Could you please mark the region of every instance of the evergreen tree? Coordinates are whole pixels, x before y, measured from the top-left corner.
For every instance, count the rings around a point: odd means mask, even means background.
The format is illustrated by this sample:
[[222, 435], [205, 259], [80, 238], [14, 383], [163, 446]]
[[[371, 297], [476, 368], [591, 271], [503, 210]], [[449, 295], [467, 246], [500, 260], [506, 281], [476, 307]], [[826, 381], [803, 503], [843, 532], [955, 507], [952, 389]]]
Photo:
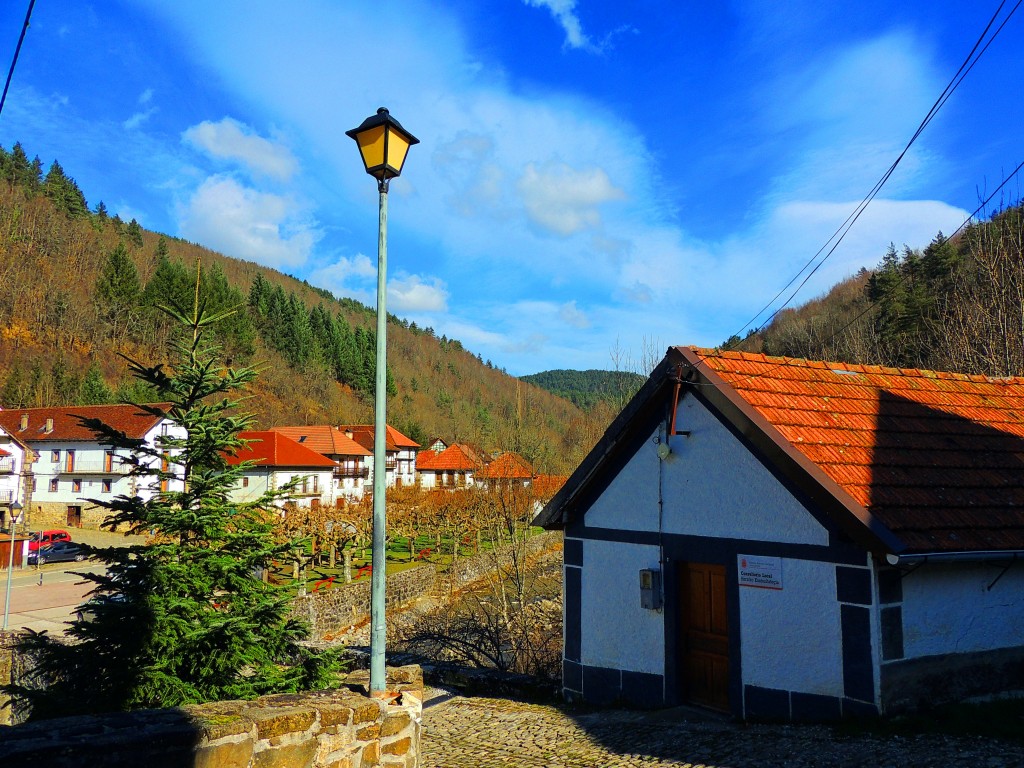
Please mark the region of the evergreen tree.
[[307, 629], [289, 614], [289, 596], [256, 576], [293, 544], [275, 544], [273, 528], [277, 513], [273, 503], [282, 491], [270, 491], [255, 502], [231, 503], [230, 494], [246, 466], [229, 464], [227, 457], [245, 444], [238, 434], [251, 424], [251, 417], [237, 414], [234, 396], [257, 376], [254, 368], [225, 369], [219, 361], [219, 350], [206, 340], [209, 328], [224, 317], [209, 314], [197, 299], [192, 312], [169, 311], [189, 332], [176, 345], [171, 371], [128, 361], [136, 378], [157, 390], [165, 403], [139, 407], [156, 417], [166, 417], [182, 431], [160, 436], [152, 449], [95, 420], [86, 421], [103, 442], [131, 455], [132, 472], [153, 494], [91, 501], [109, 510], [104, 526], [153, 533], [152, 544], [96, 550], [108, 570], [103, 574], [81, 574], [94, 583], [88, 618], [75, 621], [69, 628], [70, 643], [43, 633], [26, 636], [22, 648], [38, 661], [25, 686], [15, 690], [31, 702], [33, 718], [179, 705], [221, 699], [247, 699], [268, 693], [327, 687], [340, 671], [337, 652], [312, 652], [300, 646]]
[[113, 399], [113, 394], [104, 379], [97, 364], [93, 362], [88, 369], [81, 383], [79, 391], [78, 404], [83, 405], [98, 405], [111, 403]]
[[117, 328], [123, 324], [130, 313], [138, 304], [141, 293], [137, 269], [122, 241], [109, 253], [97, 281], [95, 290], [97, 303], [103, 316]]
[[74, 217], [80, 217], [88, 213], [88, 206], [84, 196], [74, 180], [67, 177], [59, 163], [55, 160], [52, 164], [42, 184], [43, 193], [61, 210], [69, 216]]
[[[158, 241], [154, 254], [155, 266], [153, 272], [142, 293], [141, 304], [158, 312], [160, 306], [186, 305], [193, 289], [192, 282], [187, 268], [179, 261], [170, 259], [165, 238], [161, 237]], [[165, 317], [162, 312], [159, 317]]]
[[80, 381], [76, 373], [68, 368], [64, 355], [58, 355], [51, 366], [49, 381], [50, 387], [49, 405], [66, 405], [75, 403], [79, 397]]
[[19, 408], [26, 407], [28, 399], [26, 395], [26, 383], [20, 367], [16, 361], [10, 369], [5, 379], [3, 387], [0, 391], [0, 407], [11, 408]]
[[137, 247], [141, 248], [144, 244], [142, 233], [142, 228], [135, 218], [132, 218], [127, 226], [126, 235], [130, 242]]
[[20, 142], [16, 142], [13, 147], [6, 165], [6, 179], [11, 185], [20, 186], [29, 190], [33, 185], [32, 172], [32, 166]]

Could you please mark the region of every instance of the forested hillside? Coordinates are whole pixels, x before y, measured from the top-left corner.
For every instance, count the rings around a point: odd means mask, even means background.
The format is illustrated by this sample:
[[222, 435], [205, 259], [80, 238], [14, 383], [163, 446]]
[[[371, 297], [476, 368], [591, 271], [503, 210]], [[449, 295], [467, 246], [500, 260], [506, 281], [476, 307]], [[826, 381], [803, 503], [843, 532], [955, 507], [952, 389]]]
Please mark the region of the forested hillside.
[[581, 408], [589, 410], [602, 402], [620, 410], [630, 398], [644, 383], [645, 377], [635, 373], [624, 371], [589, 370], [583, 371], [558, 369], [520, 377], [528, 382], [569, 400]]
[[874, 271], [864, 271], [837, 285], [825, 296], [796, 309], [784, 310], [763, 332], [727, 342], [731, 347], [775, 355], [1003, 376], [1024, 376], [1024, 206], [1015, 205], [999, 212], [986, 221], [971, 224], [951, 240], [939, 234], [924, 250], [890, 248]]
[[[164, 360], [172, 326], [156, 306], [173, 301], [190, 302], [198, 276], [201, 296], [211, 309], [241, 308], [216, 329], [220, 341], [234, 364], [259, 363], [263, 369], [246, 407], [255, 413], [261, 425], [372, 422], [375, 339], [374, 310], [259, 265], [210, 251], [198, 245], [147, 231], [136, 222], [109, 215], [102, 201], [91, 210], [82, 191], [56, 161], [45, 172], [39, 159], [30, 160], [19, 144], [0, 153], [0, 310], [0, 405], [5, 407], [97, 403], [148, 398], [128, 376], [121, 354], [150, 363]], [[388, 421], [422, 444], [431, 436], [476, 443], [490, 450], [518, 450], [541, 472], [567, 473], [593, 445], [605, 423], [567, 401], [493, 367], [455, 341], [392, 316], [389, 320]]]

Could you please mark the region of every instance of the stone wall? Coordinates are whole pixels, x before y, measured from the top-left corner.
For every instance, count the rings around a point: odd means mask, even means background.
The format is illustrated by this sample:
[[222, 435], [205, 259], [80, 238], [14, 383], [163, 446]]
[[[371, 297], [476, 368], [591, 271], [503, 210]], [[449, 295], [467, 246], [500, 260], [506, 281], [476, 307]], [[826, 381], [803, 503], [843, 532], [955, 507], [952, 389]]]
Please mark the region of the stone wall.
[[11, 698], [2, 692], [2, 687], [11, 684], [16, 681], [17, 677], [15, 666], [18, 657], [15, 651], [20, 632], [0, 631], [0, 726], [10, 725], [13, 721]]
[[[309, 624], [312, 639], [316, 641], [324, 640], [367, 618], [370, 611], [370, 581], [366, 580], [301, 596], [294, 600], [292, 614]], [[433, 564], [428, 563], [387, 577], [385, 599], [387, 609], [399, 606], [448, 585], [449, 572], [443, 572]], [[457, 562], [453, 575], [457, 586], [472, 583], [494, 569], [495, 555], [487, 552], [474, 556], [462, 558]], [[562, 531], [551, 531], [531, 537], [526, 543], [528, 556], [532, 557], [560, 545], [562, 540]]]
[[419, 766], [423, 683], [420, 668], [412, 666], [388, 670], [389, 701], [368, 697], [359, 679], [350, 680], [349, 687], [327, 691], [269, 696], [251, 701], [228, 701], [170, 709], [57, 719], [13, 727], [0, 731], [0, 765], [40, 765], [49, 768], [116, 768], [140, 766], [155, 768], [413, 768]]

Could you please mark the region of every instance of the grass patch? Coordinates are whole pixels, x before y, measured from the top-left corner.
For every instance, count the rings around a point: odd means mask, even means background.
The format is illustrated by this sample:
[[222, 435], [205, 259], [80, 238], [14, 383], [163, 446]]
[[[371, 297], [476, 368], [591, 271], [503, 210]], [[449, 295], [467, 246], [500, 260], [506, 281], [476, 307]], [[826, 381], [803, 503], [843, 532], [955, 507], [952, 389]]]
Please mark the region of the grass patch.
[[923, 734], [939, 734], [1002, 739], [1024, 744], [1024, 698], [1012, 698], [979, 703], [964, 703], [943, 705], [929, 710], [872, 721], [859, 721], [842, 724], [839, 729], [852, 735], [866, 732], [889, 736], [905, 736]]

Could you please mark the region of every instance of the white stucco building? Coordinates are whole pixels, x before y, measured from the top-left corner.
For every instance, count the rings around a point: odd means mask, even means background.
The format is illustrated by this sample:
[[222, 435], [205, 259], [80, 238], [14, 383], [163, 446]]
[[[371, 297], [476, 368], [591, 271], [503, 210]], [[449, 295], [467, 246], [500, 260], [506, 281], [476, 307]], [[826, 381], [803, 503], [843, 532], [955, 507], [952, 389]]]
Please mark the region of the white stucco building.
[[[130, 467], [120, 460], [129, 454], [125, 449], [114, 449], [98, 437], [89, 421], [98, 421], [153, 449], [157, 449], [159, 435], [183, 437], [185, 431], [166, 418], [132, 405], [102, 405], [0, 410], [0, 427], [31, 450], [35, 460], [29, 465], [30, 478], [26, 481], [25, 505], [28, 524], [34, 529], [49, 527], [98, 527], [106, 515], [106, 510], [91, 503], [89, 499], [110, 500], [119, 495], [148, 497], [161, 489], [180, 490], [180, 481], [169, 480], [162, 484], [159, 480], [130, 476]], [[146, 462], [155, 467], [161, 460], [154, 458]], [[150, 406], [159, 411], [161, 405]]]
[[293, 504], [300, 507], [335, 505], [336, 497], [334, 479], [335, 462], [276, 431], [243, 431], [239, 437], [250, 442], [234, 455], [228, 457], [228, 464], [236, 466], [244, 462], [255, 463], [245, 469], [231, 496], [233, 500], [243, 502], [254, 501], [270, 490], [278, 490], [295, 479], [296, 486], [275, 502], [279, 506]]
[[271, 430], [285, 436], [335, 462], [333, 482], [334, 494], [340, 500], [359, 501], [369, 489], [370, 469], [372, 465], [372, 450], [368, 450], [354, 441], [351, 435], [332, 425], [309, 425], [272, 427]]
[[535, 522], [565, 531], [563, 688], [567, 696], [599, 704], [622, 700], [643, 706], [667, 706], [688, 702], [746, 718], [827, 719], [880, 713], [948, 699], [1024, 687], [1024, 569], [1014, 566], [1024, 549], [1024, 380], [853, 366], [675, 347]]
[[[420, 445], [390, 425], [386, 425], [385, 446], [385, 488], [415, 485], [417, 478], [417, 455]], [[367, 490], [372, 493], [374, 473], [379, 470], [373, 464], [374, 425], [351, 425], [341, 425], [337, 428], [348, 438], [354, 441], [371, 453], [366, 462], [369, 468], [369, 475], [366, 481]]]
[[[24, 506], [30, 487], [30, 467], [33, 456], [31, 449], [0, 426], [0, 524], [6, 526], [11, 504], [18, 503]], [[29, 487], [25, 487], [27, 479]]]

